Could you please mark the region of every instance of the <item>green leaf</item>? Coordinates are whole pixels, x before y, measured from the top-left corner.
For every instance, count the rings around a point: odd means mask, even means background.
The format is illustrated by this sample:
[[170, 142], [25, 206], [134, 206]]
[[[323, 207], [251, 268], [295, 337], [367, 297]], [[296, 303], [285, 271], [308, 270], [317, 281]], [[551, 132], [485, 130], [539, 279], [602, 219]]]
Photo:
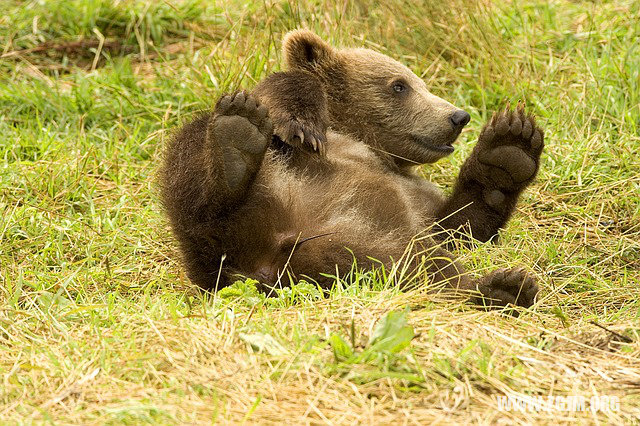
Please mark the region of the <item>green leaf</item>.
[[257, 289], [258, 281], [251, 279], [247, 279], [244, 281], [239, 280], [230, 286], [223, 288], [218, 291], [218, 295], [222, 300], [233, 301], [242, 301], [251, 306], [255, 305], [264, 301], [265, 295]]
[[251, 334], [239, 333], [239, 338], [247, 343], [249, 343], [253, 350], [257, 352], [265, 352], [271, 355], [276, 356], [287, 355], [291, 353], [269, 334], [259, 333]]
[[396, 353], [409, 346], [410, 342], [415, 336], [413, 328], [407, 324], [407, 319], [409, 310], [408, 308], [401, 312], [391, 311], [377, 323], [371, 336], [369, 342], [371, 349], [377, 351], [386, 351], [392, 353]]
[[353, 350], [349, 344], [339, 335], [336, 333], [332, 333], [329, 339], [329, 342], [333, 350], [336, 361], [344, 361], [350, 359], [353, 355]]
[[37, 297], [39, 304], [46, 309], [61, 309], [73, 306], [73, 302], [61, 295], [60, 291], [54, 294], [48, 291], [42, 291]]
[[566, 328], [570, 326], [569, 320], [566, 314], [562, 311], [561, 307], [557, 306], [555, 306], [551, 309], [551, 313], [559, 319], [564, 327]]

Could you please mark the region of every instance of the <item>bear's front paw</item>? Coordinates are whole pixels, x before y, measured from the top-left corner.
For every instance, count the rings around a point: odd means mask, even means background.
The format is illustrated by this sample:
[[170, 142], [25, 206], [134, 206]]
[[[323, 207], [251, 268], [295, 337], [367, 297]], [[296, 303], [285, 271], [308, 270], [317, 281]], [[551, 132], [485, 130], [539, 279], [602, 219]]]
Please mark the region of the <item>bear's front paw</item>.
[[480, 306], [487, 308], [495, 308], [510, 305], [522, 306], [527, 308], [533, 305], [536, 296], [539, 290], [535, 277], [521, 267], [512, 269], [499, 269], [491, 273], [479, 281], [477, 289], [482, 295], [473, 298], [471, 301]]
[[477, 160], [473, 178], [485, 186], [485, 199], [490, 205], [501, 202], [501, 191], [512, 192], [520, 190], [527, 186], [534, 178], [539, 168], [540, 157], [544, 143], [543, 131], [536, 126], [533, 116], [525, 114], [523, 104], [519, 104], [514, 112], [508, 108], [500, 113], [496, 113], [482, 131], [478, 142], [472, 154]]
[[274, 134], [288, 145], [303, 149], [307, 151], [314, 152], [324, 156], [326, 153], [326, 127], [320, 123], [308, 122], [299, 118], [285, 117], [278, 117], [275, 112], [272, 117], [274, 124]]

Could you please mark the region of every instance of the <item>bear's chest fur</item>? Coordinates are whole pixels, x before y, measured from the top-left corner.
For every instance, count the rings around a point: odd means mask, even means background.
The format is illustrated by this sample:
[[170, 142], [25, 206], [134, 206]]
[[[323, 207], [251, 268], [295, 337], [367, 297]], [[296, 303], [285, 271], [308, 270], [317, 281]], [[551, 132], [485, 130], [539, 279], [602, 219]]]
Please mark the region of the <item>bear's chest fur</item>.
[[283, 212], [281, 232], [310, 236], [323, 233], [373, 235], [396, 235], [399, 243], [406, 245], [410, 237], [424, 231], [433, 224], [434, 210], [440, 205], [442, 198], [440, 192], [433, 184], [419, 177], [400, 175], [389, 170], [368, 146], [345, 135], [329, 132], [327, 136], [327, 150], [325, 164], [320, 168], [311, 172], [304, 170], [293, 170], [280, 159], [277, 153], [266, 155], [261, 171], [257, 177], [257, 191], [263, 194], [268, 193], [273, 205]]

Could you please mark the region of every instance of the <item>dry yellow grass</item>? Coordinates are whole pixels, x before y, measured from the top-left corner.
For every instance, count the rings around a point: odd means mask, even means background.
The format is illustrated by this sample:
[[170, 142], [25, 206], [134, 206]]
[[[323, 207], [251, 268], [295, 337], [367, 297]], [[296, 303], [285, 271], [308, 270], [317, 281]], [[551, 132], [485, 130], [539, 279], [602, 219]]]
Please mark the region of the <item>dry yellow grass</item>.
[[[261, 307], [202, 313], [173, 319], [158, 312], [113, 312], [113, 320], [120, 323], [117, 334], [105, 329], [98, 331], [89, 321], [65, 327], [53, 321], [37, 323], [26, 317], [3, 330], [22, 350], [3, 353], [4, 387], [23, 390], [2, 406], [4, 419], [82, 424], [99, 424], [107, 422], [167, 422], [190, 423], [226, 422], [289, 423], [494, 423], [501, 420], [514, 423], [576, 421], [634, 422], [640, 415], [640, 378], [638, 333], [633, 334], [634, 343], [625, 343], [584, 321], [563, 330], [555, 317], [533, 311], [518, 319], [461, 308], [456, 310], [440, 304], [434, 306], [428, 296], [416, 292], [393, 295], [383, 291], [364, 302], [350, 295], [338, 295], [331, 299], [279, 309]], [[424, 381], [408, 391], [404, 380], [384, 377], [365, 383], [358, 383], [361, 376], [376, 368], [368, 364], [356, 365], [342, 375], [327, 375], [325, 366], [334, 362], [329, 349], [308, 350], [300, 335], [328, 338], [331, 331], [349, 333], [344, 329], [354, 321], [357, 345], [365, 345], [374, 323], [390, 310], [413, 306], [409, 321], [418, 335], [405, 355], [407, 364], [415, 366]], [[496, 395], [526, 395], [607, 395], [620, 397], [620, 411], [591, 412], [587, 403], [586, 412], [499, 412]], [[268, 328], [286, 351], [281, 354], [257, 353], [237, 336], [250, 321]], [[97, 305], [78, 312], [58, 313], [59, 318], [107, 309]], [[6, 310], [1, 320], [7, 325]], [[623, 324], [614, 328], [623, 332]]]

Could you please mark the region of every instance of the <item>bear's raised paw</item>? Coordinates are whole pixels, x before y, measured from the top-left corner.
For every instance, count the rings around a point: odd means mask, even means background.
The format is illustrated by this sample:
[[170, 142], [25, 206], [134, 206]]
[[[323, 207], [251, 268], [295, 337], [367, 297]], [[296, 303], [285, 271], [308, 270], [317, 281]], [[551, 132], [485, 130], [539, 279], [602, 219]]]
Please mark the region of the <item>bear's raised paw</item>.
[[519, 103], [515, 110], [510, 110], [508, 106], [504, 111], [495, 114], [483, 129], [473, 154], [478, 161], [472, 176], [485, 186], [485, 197], [488, 204], [499, 204], [501, 199], [500, 191], [513, 192], [523, 189], [533, 180], [539, 168], [540, 158], [544, 143], [543, 131], [536, 124], [533, 116], [525, 114], [523, 104]]
[[268, 110], [266, 106], [258, 104], [255, 98], [245, 92], [238, 92], [231, 95], [225, 95], [218, 101], [207, 131], [207, 140], [217, 145], [221, 152], [225, 177], [229, 188], [233, 191], [238, 190], [254, 176], [260, 166], [267, 147], [272, 137], [273, 131], [272, 123], [268, 116]]

